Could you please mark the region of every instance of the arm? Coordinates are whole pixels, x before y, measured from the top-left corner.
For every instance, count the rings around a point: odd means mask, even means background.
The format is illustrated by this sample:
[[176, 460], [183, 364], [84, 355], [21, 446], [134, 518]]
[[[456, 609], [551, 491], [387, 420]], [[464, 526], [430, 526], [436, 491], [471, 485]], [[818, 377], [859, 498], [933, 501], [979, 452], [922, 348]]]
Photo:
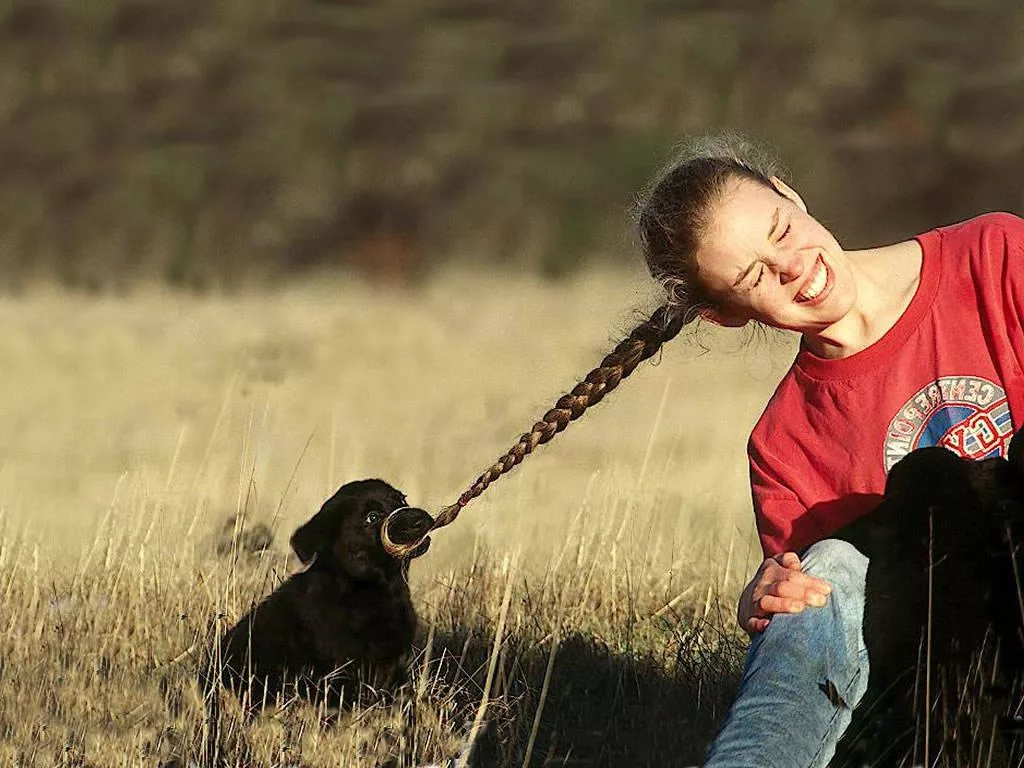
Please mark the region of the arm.
[[748, 453], [753, 503], [760, 539], [765, 553], [772, 553], [760, 565], [740, 597], [737, 609], [737, 622], [750, 635], [766, 630], [772, 615], [779, 613], [799, 613], [808, 606], [819, 607], [824, 605], [831, 588], [827, 582], [802, 572], [802, 564], [798, 555], [787, 546], [792, 537], [792, 521], [805, 514], [806, 510], [792, 490], [786, 487], [778, 476], [767, 468], [772, 464], [755, 446], [753, 440], [748, 446]]

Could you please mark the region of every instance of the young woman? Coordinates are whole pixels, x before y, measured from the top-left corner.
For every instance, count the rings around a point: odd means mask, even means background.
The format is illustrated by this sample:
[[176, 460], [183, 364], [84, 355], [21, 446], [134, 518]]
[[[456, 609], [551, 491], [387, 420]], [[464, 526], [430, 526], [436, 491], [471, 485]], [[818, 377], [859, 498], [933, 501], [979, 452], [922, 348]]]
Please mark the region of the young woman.
[[739, 599], [738, 621], [753, 637], [739, 694], [708, 756], [706, 766], [801, 768], [826, 765], [867, 686], [868, 662], [861, 631], [867, 559], [850, 545], [827, 536], [879, 503], [889, 468], [910, 450], [938, 443], [970, 459], [1005, 454], [1014, 426], [1024, 421], [1024, 220], [1009, 214], [988, 214], [884, 247], [847, 252], [771, 167], [752, 163], [742, 143], [715, 141], [700, 143], [662, 172], [639, 205], [639, 231], [648, 268], [665, 287], [668, 301], [624, 340], [438, 519], [447, 525], [467, 502], [593, 405], [697, 316], [728, 327], [754, 322], [801, 334], [801, 349], [750, 436], [749, 455], [754, 511], [765, 558]]
[[680, 160], [663, 173], [641, 206], [640, 227], [647, 264], [668, 290], [669, 306], [688, 316], [698, 314], [721, 325], [740, 326], [752, 321], [802, 334], [800, 351], [749, 437], [749, 461], [757, 527], [766, 558], [739, 599], [738, 622], [754, 636], [738, 698], [708, 756], [707, 766], [826, 766], [867, 685], [868, 661], [861, 632], [866, 559], [850, 545], [826, 537], [879, 503], [888, 469], [910, 450], [938, 443], [969, 459], [1005, 454], [1016, 422], [1024, 421], [1024, 326], [1024, 220], [1008, 214], [989, 214], [884, 247], [846, 252], [826, 228], [813, 218], [799, 195], [769, 170], [758, 168], [728, 146], [717, 145]]

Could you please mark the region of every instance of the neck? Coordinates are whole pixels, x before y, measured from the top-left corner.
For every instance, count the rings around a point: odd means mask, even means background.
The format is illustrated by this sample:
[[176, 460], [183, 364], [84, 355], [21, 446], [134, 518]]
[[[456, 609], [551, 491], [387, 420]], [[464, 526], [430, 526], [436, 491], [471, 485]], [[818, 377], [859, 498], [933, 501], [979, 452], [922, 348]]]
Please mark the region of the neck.
[[910, 304], [919, 283], [921, 264], [921, 250], [916, 241], [911, 240], [879, 248], [847, 252], [857, 290], [857, 297], [853, 306], [839, 321], [816, 333], [804, 333], [803, 345], [817, 356], [827, 359], [839, 359], [854, 355], [881, 339], [896, 323]]

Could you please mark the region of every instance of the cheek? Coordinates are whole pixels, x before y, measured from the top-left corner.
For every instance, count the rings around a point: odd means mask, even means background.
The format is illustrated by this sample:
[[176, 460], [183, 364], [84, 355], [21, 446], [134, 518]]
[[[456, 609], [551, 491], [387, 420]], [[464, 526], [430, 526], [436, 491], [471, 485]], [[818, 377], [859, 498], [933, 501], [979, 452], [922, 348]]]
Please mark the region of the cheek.
[[380, 533], [379, 527], [370, 526], [365, 528], [361, 532], [361, 537], [362, 547], [368, 558], [374, 560], [379, 560], [382, 558], [389, 558], [384, 548]]
[[373, 539], [375, 535], [379, 538], [379, 534], [372, 528], [360, 524], [358, 525], [351, 525], [344, 528], [335, 545], [335, 550], [338, 555], [348, 558], [363, 556], [372, 552], [377, 542]]
[[791, 298], [779, 287], [769, 287], [750, 297], [747, 312], [754, 320], [770, 320], [789, 309], [792, 303]]

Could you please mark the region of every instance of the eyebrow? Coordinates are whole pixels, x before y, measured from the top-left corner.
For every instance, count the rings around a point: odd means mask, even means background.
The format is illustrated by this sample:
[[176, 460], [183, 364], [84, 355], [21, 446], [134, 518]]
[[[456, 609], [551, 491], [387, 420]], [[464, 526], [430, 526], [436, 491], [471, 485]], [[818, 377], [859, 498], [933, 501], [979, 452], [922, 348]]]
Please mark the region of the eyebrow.
[[[738, 287], [757, 265], [761, 261], [756, 259], [741, 272], [734, 282], [732, 286], [734, 288]], [[772, 220], [768, 234], [768, 240], [771, 241], [772, 235], [778, 227], [780, 216], [780, 209], [776, 207], [773, 213]]]

